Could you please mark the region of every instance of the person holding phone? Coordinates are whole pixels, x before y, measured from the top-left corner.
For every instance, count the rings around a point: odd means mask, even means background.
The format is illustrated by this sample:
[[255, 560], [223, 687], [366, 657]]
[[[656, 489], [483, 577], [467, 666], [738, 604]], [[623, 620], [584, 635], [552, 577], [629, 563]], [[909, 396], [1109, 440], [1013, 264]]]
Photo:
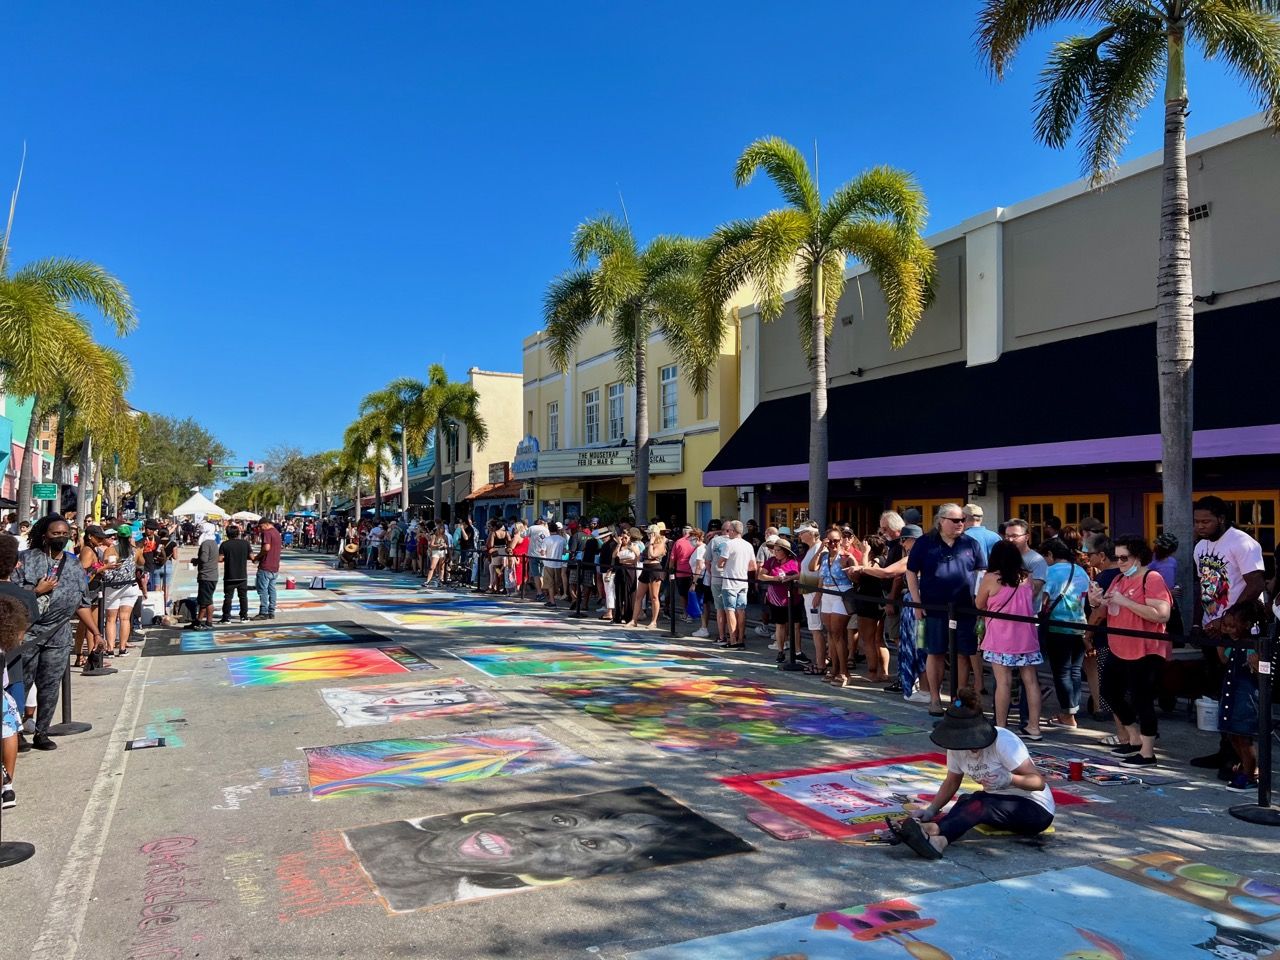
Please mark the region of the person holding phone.
[[28, 549], [22, 552], [11, 581], [33, 592], [41, 615], [28, 627], [22, 647], [24, 674], [37, 687], [38, 703], [32, 747], [41, 750], [53, 750], [58, 746], [47, 734], [60, 697], [62, 675], [66, 669], [73, 641], [71, 619], [78, 619], [94, 646], [102, 641], [88, 596], [88, 580], [84, 570], [66, 550], [70, 537], [69, 525], [59, 515], [41, 517], [31, 528]]

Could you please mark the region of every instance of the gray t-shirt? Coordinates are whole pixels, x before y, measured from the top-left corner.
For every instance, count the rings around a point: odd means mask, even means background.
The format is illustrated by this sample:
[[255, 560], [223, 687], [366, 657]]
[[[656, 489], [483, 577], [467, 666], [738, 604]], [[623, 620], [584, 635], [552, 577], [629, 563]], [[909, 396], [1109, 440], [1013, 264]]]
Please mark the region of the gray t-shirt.
[[1043, 556], [1033, 549], [1028, 549], [1023, 556], [1023, 565], [1033, 583], [1033, 611], [1038, 614], [1040, 610], [1044, 587], [1048, 573], [1048, 565]]
[[216, 582], [219, 578], [219, 544], [212, 538], [200, 544], [198, 548], [197, 557], [198, 564], [197, 579]]

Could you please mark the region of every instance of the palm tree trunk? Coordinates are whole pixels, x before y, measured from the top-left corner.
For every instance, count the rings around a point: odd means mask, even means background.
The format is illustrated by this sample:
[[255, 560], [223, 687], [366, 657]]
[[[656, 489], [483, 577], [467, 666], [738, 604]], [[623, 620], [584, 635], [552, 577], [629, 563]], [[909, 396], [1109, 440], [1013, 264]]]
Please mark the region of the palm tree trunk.
[[355, 492], [353, 506], [353, 514], [357, 525], [362, 518], [361, 497], [361, 477], [362, 463], [356, 468], [354, 488]]
[[36, 440], [40, 409], [39, 397], [33, 397], [31, 413], [20, 472], [17, 500], [19, 519], [34, 520], [31, 504], [33, 477], [33, 457]]
[[[65, 396], [59, 402], [53, 464], [53, 480], [58, 486], [58, 495], [54, 508], [60, 513], [62, 508], [62, 493], [66, 422], [69, 415], [69, 409]], [[81, 525], [83, 525], [83, 512], [77, 502], [77, 516]]]
[[[1192, 473], [1194, 319], [1191, 250], [1188, 214], [1189, 201], [1186, 162], [1186, 95], [1183, 26], [1177, 22], [1168, 33], [1168, 74], [1166, 80], [1163, 171], [1157, 298], [1157, 353], [1160, 413], [1164, 529], [1188, 547], [1194, 542], [1192, 523], [1193, 478]], [[1192, 550], [1184, 548], [1175, 555], [1178, 561], [1176, 582], [1184, 586], [1179, 601], [1185, 623], [1191, 623]]]
[[823, 276], [821, 261], [814, 265], [814, 278], [812, 284], [814, 304], [811, 315], [812, 341], [812, 380], [810, 412], [809, 513], [809, 518], [823, 528], [826, 523], [829, 463], [827, 348], [824, 311], [822, 305]]
[[640, 525], [646, 524], [650, 518], [649, 501], [650, 453], [649, 418], [649, 408], [647, 392], [647, 341], [642, 330], [637, 336], [636, 353], [636, 425], [635, 448], [635, 518]]
[[442, 432], [438, 423], [435, 428], [435, 445], [433, 471], [433, 519], [439, 521], [442, 517], [441, 505], [443, 481], [442, 464], [443, 453], [442, 440]]
[[79, 461], [79, 482], [77, 488], [77, 519], [82, 530], [90, 517], [90, 502], [89, 497], [92, 488], [90, 482], [90, 470], [93, 458], [92, 453], [92, 438], [90, 434], [86, 433], [81, 445]]
[[409, 513], [409, 488], [407, 446], [407, 442], [404, 429], [402, 426], [400, 438], [400, 454], [402, 475], [401, 492], [401, 514], [403, 519], [407, 521]]

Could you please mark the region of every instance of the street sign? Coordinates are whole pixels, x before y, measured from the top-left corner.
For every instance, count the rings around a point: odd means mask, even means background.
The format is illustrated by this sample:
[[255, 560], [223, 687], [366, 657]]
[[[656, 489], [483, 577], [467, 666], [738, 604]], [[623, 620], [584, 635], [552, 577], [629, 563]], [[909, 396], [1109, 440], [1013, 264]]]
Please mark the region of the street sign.
[[223, 471], [223, 477], [227, 478], [238, 477], [247, 477], [250, 473], [244, 469], [229, 469]]
[[40, 500], [55, 500], [58, 496], [58, 485], [54, 483], [37, 483], [32, 485], [32, 494], [35, 499]]

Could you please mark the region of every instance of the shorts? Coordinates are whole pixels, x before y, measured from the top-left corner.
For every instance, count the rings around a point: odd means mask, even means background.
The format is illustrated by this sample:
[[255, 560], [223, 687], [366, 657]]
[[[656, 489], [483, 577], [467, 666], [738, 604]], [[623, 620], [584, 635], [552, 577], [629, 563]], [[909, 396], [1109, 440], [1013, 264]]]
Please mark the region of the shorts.
[[719, 589], [719, 601], [718, 608], [727, 612], [733, 612], [746, 609], [747, 603], [747, 584], [722, 584]]
[[20, 725], [18, 711], [16, 703], [8, 693], [0, 692], [0, 739], [5, 739], [17, 735]]
[[850, 615], [845, 605], [844, 597], [838, 594], [825, 592], [822, 594], [821, 607], [821, 612], [825, 615], [836, 615], [846, 617]]
[[162, 589], [165, 584], [169, 582], [170, 578], [170, 573], [168, 565], [161, 565], [153, 568], [149, 574], [149, 589]]
[[217, 582], [213, 580], [197, 580], [197, 607], [202, 608], [212, 605]]
[[768, 603], [767, 608], [772, 624], [785, 627], [789, 616], [793, 625], [798, 625], [804, 622], [805, 618], [802, 602], [795, 601], [790, 604], [778, 604]]
[[127, 607], [131, 609], [141, 596], [141, 592], [135, 583], [123, 586], [115, 587], [106, 587], [105, 592], [106, 602], [105, 607], [109, 611]]
[[696, 593], [704, 609], [710, 609], [715, 607], [716, 601], [710, 586], [702, 581], [698, 581], [696, 585]]
[[661, 583], [665, 578], [665, 572], [659, 568], [642, 568], [639, 579], [641, 583], [647, 584], [654, 583]]
[[528, 561], [528, 575], [531, 577], [540, 577], [543, 572], [543, 560], [531, 558]]
[[675, 578], [676, 586], [680, 597], [686, 598], [688, 595], [693, 583], [692, 576], [688, 575], [677, 574]]
[[1020, 668], [1024, 666], [1040, 666], [1044, 661], [1043, 655], [1039, 651], [1024, 653], [1006, 653], [983, 650], [982, 655], [986, 662], [1011, 668]]
[[431, 559], [436, 560], [443, 560], [445, 557], [445, 550], [431, 550], [430, 553]]
[[[946, 655], [949, 651], [948, 624], [946, 616], [942, 614], [931, 614], [924, 619], [924, 633], [926, 653], [930, 655]], [[956, 644], [958, 656], [972, 656], [978, 652], [978, 642], [976, 634], [976, 617], [956, 617]]]

